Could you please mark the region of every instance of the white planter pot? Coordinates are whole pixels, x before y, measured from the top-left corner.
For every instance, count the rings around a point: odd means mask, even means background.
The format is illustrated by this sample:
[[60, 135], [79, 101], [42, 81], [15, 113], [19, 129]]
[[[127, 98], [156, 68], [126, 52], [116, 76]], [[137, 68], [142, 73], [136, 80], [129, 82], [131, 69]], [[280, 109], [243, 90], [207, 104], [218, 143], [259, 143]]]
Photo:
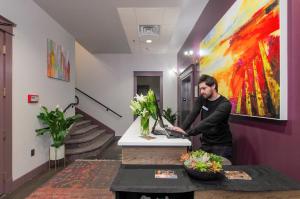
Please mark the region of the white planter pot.
[[52, 160], [59, 160], [64, 158], [65, 156], [65, 145], [63, 145], [61, 146], [57, 148], [56, 148], [52, 146], [50, 146], [50, 152], [49, 156], [50, 155], [49, 159]]

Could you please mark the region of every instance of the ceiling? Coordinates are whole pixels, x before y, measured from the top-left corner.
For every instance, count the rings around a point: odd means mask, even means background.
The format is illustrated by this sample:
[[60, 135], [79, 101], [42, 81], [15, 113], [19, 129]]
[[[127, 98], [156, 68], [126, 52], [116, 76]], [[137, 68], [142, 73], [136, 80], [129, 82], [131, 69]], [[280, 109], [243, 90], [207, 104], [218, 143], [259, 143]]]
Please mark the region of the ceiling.
[[[71, 34], [73, 35], [80, 44], [92, 53], [177, 53], [195, 24], [209, 0], [50, 0], [34, 0], [38, 5]], [[159, 36], [145, 36], [141, 37], [138, 33], [139, 25], [160, 25], [160, 32]], [[151, 39], [153, 43], [147, 44], [144, 40]]]

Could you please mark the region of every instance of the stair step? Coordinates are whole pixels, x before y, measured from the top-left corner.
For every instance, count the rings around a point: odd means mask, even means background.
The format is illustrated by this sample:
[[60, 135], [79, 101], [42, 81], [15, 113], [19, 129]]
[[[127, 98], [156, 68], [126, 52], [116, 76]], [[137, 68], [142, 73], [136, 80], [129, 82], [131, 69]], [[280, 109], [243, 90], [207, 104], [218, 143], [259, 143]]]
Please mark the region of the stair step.
[[81, 138], [76, 138], [78, 137], [72, 138], [71, 136], [71, 139], [65, 141], [65, 144], [76, 144], [88, 142], [93, 140], [100, 135], [106, 131], [105, 129], [100, 129], [102, 130], [97, 130], [93, 132], [88, 134], [85, 136]]
[[84, 120], [82, 121], [78, 122], [75, 124], [75, 128], [76, 127], [87, 124], [91, 123], [91, 120]]
[[76, 130], [73, 132], [69, 134], [72, 136], [81, 135], [87, 133], [92, 130], [94, 130], [100, 127], [97, 125], [89, 125], [89, 126], [79, 129], [80, 130]]
[[85, 146], [85, 147], [70, 149], [66, 149], [66, 155], [73, 155], [85, 153], [95, 150], [102, 147], [103, 145], [111, 139], [113, 139], [114, 135], [112, 134], [104, 133], [97, 137], [97, 142], [96, 140], [93, 144]]

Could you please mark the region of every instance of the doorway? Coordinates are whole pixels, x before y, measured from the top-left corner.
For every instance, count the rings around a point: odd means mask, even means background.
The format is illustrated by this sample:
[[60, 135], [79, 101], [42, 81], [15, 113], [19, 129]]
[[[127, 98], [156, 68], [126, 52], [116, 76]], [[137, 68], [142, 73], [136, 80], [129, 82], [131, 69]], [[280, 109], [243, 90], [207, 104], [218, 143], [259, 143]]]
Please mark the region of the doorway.
[[181, 125], [191, 111], [192, 107], [192, 79], [191, 75], [189, 75], [183, 79], [181, 79], [181, 102], [180, 100], [181, 106], [181, 110], [180, 123]]
[[198, 95], [195, 91], [194, 87], [195, 83], [196, 70], [196, 66], [192, 64], [193, 65], [188, 66], [179, 76], [179, 92], [178, 101], [179, 119], [178, 117], [179, 124], [178, 124], [180, 127], [188, 115], [192, 110], [194, 101], [194, 96], [197, 97], [194, 95]]
[[163, 105], [163, 72], [161, 71], [134, 71], [134, 96], [137, 94], [141, 94], [146, 95], [149, 89], [152, 89], [154, 92], [156, 96], [160, 110], [162, 111]]
[[11, 188], [12, 182], [12, 35], [13, 37], [12, 31], [15, 24], [14, 24], [0, 15], [0, 194], [8, 192]]
[[[193, 108], [194, 103], [198, 96], [198, 85], [197, 83], [200, 77], [199, 66], [198, 64], [192, 64], [186, 68], [179, 76], [179, 96], [178, 100], [179, 120], [179, 126], [181, 126], [188, 115], [192, 110]], [[200, 145], [200, 135], [196, 136], [192, 136], [192, 144], [193, 150], [198, 149], [199, 149]], [[195, 119], [194, 123], [196, 123], [200, 122], [200, 116], [198, 115], [199, 116]], [[193, 123], [192, 126], [194, 125]]]

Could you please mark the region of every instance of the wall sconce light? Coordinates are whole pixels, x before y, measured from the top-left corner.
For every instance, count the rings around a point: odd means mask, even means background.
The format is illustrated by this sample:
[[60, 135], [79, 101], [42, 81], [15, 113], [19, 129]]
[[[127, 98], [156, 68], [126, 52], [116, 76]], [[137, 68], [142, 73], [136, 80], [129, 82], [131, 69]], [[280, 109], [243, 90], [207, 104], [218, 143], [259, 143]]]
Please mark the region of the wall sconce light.
[[194, 52], [193, 50], [187, 50], [189, 51], [184, 51], [184, 55], [187, 56], [193, 56]]
[[170, 70], [170, 74], [176, 74], [176, 76], [179, 76], [184, 70], [185, 69], [181, 68], [178, 70], [177, 71], [177, 67], [175, 67]]
[[170, 70], [171, 72], [176, 74], [177, 76], [178, 74], [178, 72], [176, 67], [175, 67]]

